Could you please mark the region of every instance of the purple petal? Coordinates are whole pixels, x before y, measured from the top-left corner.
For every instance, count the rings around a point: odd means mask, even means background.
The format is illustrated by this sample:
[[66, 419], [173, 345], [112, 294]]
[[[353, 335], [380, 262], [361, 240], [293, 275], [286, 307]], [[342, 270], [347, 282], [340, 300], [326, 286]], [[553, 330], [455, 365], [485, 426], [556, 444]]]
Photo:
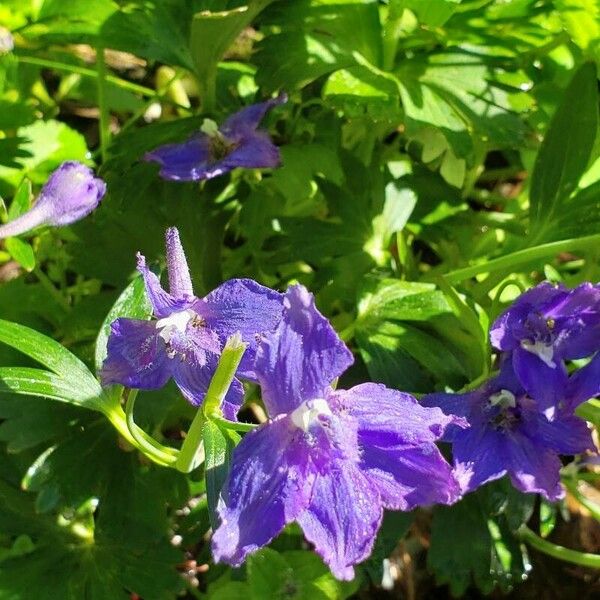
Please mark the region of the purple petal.
[[600, 310], [600, 288], [588, 282], [586, 282], [571, 290], [561, 295], [558, 294], [548, 306], [545, 311], [545, 316], [557, 320], [585, 314], [597, 314]]
[[567, 388], [566, 398], [567, 408], [571, 411], [584, 402], [600, 394], [600, 352], [585, 366], [577, 371], [570, 378]]
[[484, 484], [502, 477], [507, 471], [509, 465], [506, 453], [506, 440], [504, 434], [484, 426], [473, 426], [457, 435], [453, 444], [453, 454], [455, 469], [455, 474], [463, 493], [472, 491]]
[[85, 217], [97, 207], [106, 192], [106, 183], [101, 179], [95, 177], [93, 171], [83, 164], [73, 161], [68, 161], [61, 164], [59, 168], [54, 171], [42, 189], [35, 205], [28, 211], [14, 220], [0, 227], [0, 238], [19, 235], [41, 225], [64, 226], [75, 222]]
[[196, 134], [180, 144], [169, 144], [161, 146], [152, 151], [145, 154], [144, 159], [148, 161], [154, 161], [161, 165], [159, 173], [163, 179], [179, 181], [196, 181], [217, 176], [226, 171], [217, 163], [212, 162], [211, 153], [211, 141], [208, 135], [202, 134]]
[[389, 509], [408, 511], [416, 507], [438, 503], [451, 504], [460, 498], [460, 488], [453, 474], [453, 470], [443, 457], [434, 443], [424, 443], [414, 447], [396, 447], [389, 445], [384, 438], [380, 444], [375, 444], [372, 438], [369, 443], [363, 442], [359, 436], [362, 453], [361, 468], [370, 481], [380, 493], [384, 506]]
[[551, 420], [547, 419], [542, 413], [523, 413], [523, 423], [520, 429], [528, 438], [541, 446], [549, 448], [560, 454], [567, 455], [581, 454], [587, 450], [594, 450], [595, 446], [591, 436], [591, 432], [586, 422], [577, 416], [559, 413]]
[[385, 443], [390, 446], [413, 446], [430, 443], [439, 439], [450, 424], [461, 424], [466, 426], [466, 422], [453, 415], [447, 415], [439, 408], [430, 408], [422, 406], [411, 395], [388, 388], [382, 384], [366, 383], [354, 387], [349, 390], [340, 390], [332, 394], [350, 415], [358, 420], [358, 433], [367, 444], [370, 440], [377, 444]]
[[316, 552], [320, 554], [336, 578], [343, 580], [351, 580], [354, 576], [353, 566], [369, 556], [383, 515], [382, 505], [378, 492], [356, 465], [349, 461], [338, 461], [324, 474], [318, 475], [314, 485], [312, 497], [308, 508], [300, 514], [297, 520], [303, 530], [307, 540], [314, 544]]
[[122, 318], [118, 318], [111, 325], [111, 331], [107, 346], [107, 355], [100, 373], [103, 385], [120, 384], [131, 388], [146, 389], [158, 389], [164, 386], [171, 376], [169, 360], [165, 351], [165, 344], [158, 334], [154, 322]]
[[562, 361], [557, 358], [554, 361], [554, 367], [550, 366], [535, 354], [522, 348], [517, 348], [513, 353], [512, 363], [516, 375], [527, 392], [538, 404], [542, 411], [558, 406], [559, 402], [565, 398], [568, 379], [566, 369]]
[[515, 331], [526, 318], [530, 311], [530, 306], [527, 304], [523, 305], [516, 302], [514, 305], [496, 319], [490, 329], [490, 340], [493, 347], [503, 351], [511, 351], [519, 346], [520, 341], [515, 335]]
[[263, 400], [271, 417], [278, 414], [291, 412], [306, 400], [324, 398], [329, 386], [353, 361], [352, 354], [338, 336], [327, 320], [315, 307], [314, 298], [304, 286], [296, 285], [289, 288], [285, 295], [283, 316], [277, 328], [273, 333], [265, 335], [259, 344], [256, 355], [255, 372], [261, 386]]
[[169, 281], [169, 290], [172, 297], [184, 300], [195, 300], [188, 266], [177, 228], [171, 227], [166, 230], [166, 244], [167, 266]]
[[235, 168], [274, 168], [280, 166], [281, 162], [281, 156], [278, 148], [273, 143], [267, 134], [260, 132], [253, 132], [247, 134], [240, 140], [235, 148], [220, 163], [223, 168], [227, 170]]
[[545, 447], [541, 444], [532, 442], [525, 436], [518, 433], [513, 433], [509, 442], [505, 445], [506, 459], [510, 465], [508, 469], [513, 485], [519, 490], [528, 493], [539, 493], [549, 501], [556, 501], [564, 497], [565, 493], [560, 482], [560, 473], [561, 463], [555, 452]]
[[[188, 326], [186, 333], [176, 333], [170, 338], [169, 346], [174, 355], [172, 362], [172, 373], [175, 381], [185, 398], [195, 406], [199, 406], [203, 401], [219, 360], [221, 351], [221, 345], [216, 333], [205, 327]], [[227, 419], [234, 420], [243, 401], [244, 391], [242, 384], [235, 378], [225, 397], [222, 408], [223, 414]]]
[[137, 255], [137, 269], [141, 274], [144, 280], [146, 293], [153, 308], [153, 314], [159, 318], [167, 317], [173, 313], [185, 310], [191, 306], [193, 302], [185, 298], [179, 299], [175, 298], [163, 289], [157, 276], [146, 266], [145, 257], [139, 253]]
[[276, 106], [287, 102], [287, 95], [281, 93], [279, 96], [264, 102], [248, 106], [230, 116], [219, 129], [223, 135], [227, 138], [235, 139], [240, 132], [245, 132], [255, 130], [267, 112]]
[[209, 294], [195, 306], [205, 320], [208, 327], [216, 331], [223, 344], [230, 335], [239, 331], [244, 341], [249, 344], [243, 358], [238, 372], [241, 376], [254, 379], [254, 358], [259, 334], [273, 331], [279, 323], [283, 309], [283, 294], [263, 286], [250, 279], [233, 279], [224, 283]]
[[234, 566], [239, 566], [248, 554], [268, 544], [287, 524], [292, 522], [309, 504], [314, 478], [305, 446], [299, 437], [300, 430], [293, 425], [289, 417], [285, 416], [263, 425], [246, 435], [233, 452], [231, 469], [217, 509], [222, 522], [213, 535], [212, 546], [215, 562], [222, 561]]

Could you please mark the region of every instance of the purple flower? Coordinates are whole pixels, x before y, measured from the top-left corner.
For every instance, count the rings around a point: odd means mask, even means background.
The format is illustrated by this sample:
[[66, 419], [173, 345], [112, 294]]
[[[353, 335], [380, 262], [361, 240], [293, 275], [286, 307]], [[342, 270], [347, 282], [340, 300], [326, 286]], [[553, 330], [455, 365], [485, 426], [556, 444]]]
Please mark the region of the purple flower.
[[145, 160], [158, 162], [161, 166], [160, 175], [163, 179], [186, 181], [209, 179], [223, 174], [237, 167], [248, 168], [266, 168], [280, 166], [280, 152], [266, 133], [256, 129], [268, 110], [287, 101], [287, 97], [282, 93], [276, 98], [257, 104], [249, 106], [232, 115], [218, 128], [214, 122], [206, 119], [199, 133], [195, 134], [183, 143], [163, 145], [145, 155]]
[[106, 190], [106, 183], [101, 179], [95, 177], [93, 171], [86, 166], [74, 161], [69, 161], [63, 163], [58, 169], [54, 171], [42, 189], [34, 206], [28, 211], [12, 221], [0, 226], [0, 238], [16, 236], [42, 225], [61, 226], [70, 224], [81, 219], [86, 216], [96, 208], [104, 195]]
[[[224, 283], [201, 300], [194, 295], [187, 263], [176, 228], [168, 228], [166, 234], [167, 263], [169, 280], [169, 293], [161, 287], [158, 277], [147, 268], [144, 257], [138, 253], [138, 269], [142, 274], [155, 319], [150, 321], [124, 318], [118, 318], [112, 323], [107, 350], [107, 357], [100, 372], [103, 384], [120, 384], [128, 387], [148, 390], [162, 388], [172, 376], [187, 400], [196, 406], [201, 403], [216, 367], [226, 339], [235, 332], [240, 332], [243, 340], [249, 344], [238, 370], [240, 376], [254, 378], [253, 363], [258, 333], [275, 329], [281, 317], [283, 295], [248, 279], [233, 279]], [[227, 418], [234, 419], [243, 399], [243, 388], [239, 380], [235, 379], [225, 399], [223, 410]]]
[[545, 282], [521, 295], [512, 306], [495, 321], [490, 331], [491, 343], [499, 350], [511, 352], [514, 371], [527, 392], [545, 409], [551, 409], [564, 397], [568, 378], [564, 360], [588, 357], [600, 348], [600, 287], [585, 283], [571, 290]]
[[213, 537], [213, 552], [216, 560], [239, 566], [248, 554], [267, 544], [289, 523], [296, 521], [337, 578], [352, 579], [355, 565], [370, 554], [385, 508], [407, 510], [419, 505], [454, 502], [460, 493], [450, 468], [435, 445], [447, 425], [461, 421], [443, 414], [441, 410], [421, 407], [413, 397], [378, 384], [366, 383], [347, 390], [333, 390], [331, 384], [353, 361], [352, 355], [323, 316], [316, 310], [312, 296], [303, 286], [293, 286], [285, 295], [283, 317], [276, 331], [263, 337], [256, 354], [255, 367], [270, 420], [245, 436], [233, 453], [231, 469], [218, 505], [221, 522]]
[[488, 482], [498, 479], [508, 473], [515, 488], [524, 492], [539, 493], [551, 502], [564, 496], [559, 473], [561, 466], [559, 455], [572, 455], [595, 449], [587, 423], [564, 408], [557, 410], [552, 421], [543, 413], [544, 399], [539, 402], [531, 398], [515, 375], [510, 359], [503, 364], [498, 376], [488, 381], [480, 388], [465, 394], [436, 393], [426, 396], [422, 402], [425, 406], [439, 406], [445, 413], [465, 417], [471, 426], [467, 429], [449, 428], [444, 439], [451, 442], [456, 475], [463, 492], [469, 492]]

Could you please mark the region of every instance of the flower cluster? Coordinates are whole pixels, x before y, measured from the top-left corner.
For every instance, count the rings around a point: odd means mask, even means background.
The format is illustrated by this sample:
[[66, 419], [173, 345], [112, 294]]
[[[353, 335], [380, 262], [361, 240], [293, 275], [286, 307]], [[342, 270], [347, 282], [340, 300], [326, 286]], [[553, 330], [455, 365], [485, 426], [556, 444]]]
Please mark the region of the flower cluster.
[[[478, 389], [462, 394], [430, 394], [420, 403], [410, 395], [371, 382], [347, 390], [335, 389], [335, 382], [354, 361], [351, 353], [315, 305], [313, 296], [301, 284], [290, 287], [284, 295], [246, 279], [229, 280], [202, 299], [194, 295], [190, 274], [177, 229], [171, 228], [165, 233], [169, 291], [165, 290], [140, 254], [137, 262], [154, 312], [151, 320], [119, 318], [112, 325], [107, 354], [101, 373], [103, 383], [142, 389], [158, 389], [172, 377], [187, 400], [197, 407], [202, 403], [227, 338], [237, 332], [248, 347], [221, 408], [225, 417], [235, 421], [244, 393], [241, 379], [259, 383], [269, 420], [247, 434], [233, 452], [230, 470], [217, 506], [220, 523], [212, 538], [214, 558], [238, 567], [248, 555], [269, 543], [288, 524], [296, 522], [338, 579], [351, 579], [354, 565], [369, 556], [385, 510], [410, 510], [418, 506], [452, 503], [479, 486], [508, 474], [519, 491], [540, 493], [550, 501], [565, 495], [560, 482], [560, 455], [574, 455], [595, 448], [586, 424], [573, 413], [577, 404], [598, 392], [599, 358], [569, 377], [564, 361], [589, 356], [600, 350], [600, 287], [585, 284], [573, 290], [543, 284], [525, 294], [495, 322], [491, 330], [492, 343], [501, 352], [499, 373]], [[435, 443], [444, 439], [452, 444], [454, 467], [447, 463]]]
[[445, 413], [464, 417], [470, 425], [465, 429], [449, 428], [444, 439], [452, 444], [455, 472], [463, 493], [471, 491], [484, 484], [508, 474], [514, 486], [524, 492], [538, 492], [549, 500], [557, 500], [565, 496], [560, 480], [560, 455], [573, 455], [595, 449], [587, 424], [574, 414], [574, 409], [582, 402], [600, 392], [600, 353], [587, 366], [569, 376], [564, 361], [590, 357], [600, 350], [600, 287], [586, 283], [574, 289], [543, 283], [523, 294], [493, 325], [490, 333], [492, 345], [501, 352], [499, 374], [482, 385], [479, 389], [462, 394], [431, 394], [423, 399], [424, 406], [440, 407]]
[[[165, 291], [140, 254], [137, 261], [154, 314], [151, 320], [119, 318], [113, 323], [101, 376], [104, 384], [117, 384], [140, 389], [157, 389], [173, 378], [184, 396], [195, 406], [202, 402], [227, 337], [238, 331], [248, 347], [236, 376], [258, 382], [270, 420], [245, 436], [233, 453], [231, 469], [217, 509], [222, 522], [212, 537], [215, 559], [239, 566], [248, 554], [270, 542], [288, 523], [296, 521], [336, 576], [345, 580], [353, 577], [353, 565], [369, 556], [385, 509], [404, 510], [436, 503], [450, 504], [460, 497], [460, 489], [454, 474], [435, 444], [449, 426], [467, 426], [463, 418], [445, 415], [440, 409], [421, 407], [413, 396], [369, 382], [347, 390], [334, 390], [334, 382], [354, 361], [351, 353], [316, 307], [312, 296], [302, 285], [293, 286], [283, 295], [247, 279], [230, 280], [203, 298], [196, 298], [177, 230], [171, 227], [165, 236], [170, 291]], [[244, 393], [239, 379], [234, 380], [222, 408], [226, 418], [235, 419]]]

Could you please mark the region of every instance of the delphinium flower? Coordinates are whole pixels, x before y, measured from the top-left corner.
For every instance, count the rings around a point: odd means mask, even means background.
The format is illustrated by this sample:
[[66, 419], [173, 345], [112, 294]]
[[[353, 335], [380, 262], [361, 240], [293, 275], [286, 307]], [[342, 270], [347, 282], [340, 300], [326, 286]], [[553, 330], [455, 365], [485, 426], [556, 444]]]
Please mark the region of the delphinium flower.
[[[253, 361], [258, 334], [275, 328], [282, 313], [282, 295], [249, 279], [234, 279], [227, 281], [203, 298], [198, 298], [194, 295], [188, 267], [177, 228], [169, 228], [166, 233], [166, 248], [169, 283], [169, 292], [163, 289], [157, 276], [148, 269], [144, 257], [139, 254], [137, 267], [144, 279], [146, 292], [152, 306], [154, 319], [149, 321], [118, 317], [112, 324], [107, 346], [107, 356], [100, 373], [103, 384], [121, 384], [127, 387], [148, 390], [161, 388], [172, 377], [186, 399], [194, 405], [201, 404], [217, 364], [222, 348], [229, 335], [239, 332], [248, 346], [238, 372], [239, 376], [253, 378]], [[223, 415], [233, 420], [243, 399], [243, 386], [236, 377], [225, 399]]]
[[572, 414], [565, 401], [562, 408], [558, 408], [549, 420], [543, 410], [551, 401], [547, 398], [532, 398], [516, 376], [510, 358], [503, 362], [498, 376], [489, 380], [478, 389], [462, 394], [435, 393], [427, 396], [421, 401], [424, 406], [439, 407], [448, 415], [456, 415], [466, 418], [470, 426], [466, 429], [450, 427], [443, 438], [451, 443], [456, 475], [463, 492], [469, 492], [488, 482], [498, 479], [508, 474], [514, 486], [524, 492], [539, 493], [548, 500], [554, 501], [564, 497], [564, 490], [560, 482], [561, 455], [575, 455], [595, 448], [586, 422]]
[[0, 238], [9, 237], [19, 235], [42, 225], [61, 226], [67, 225], [79, 220], [91, 213], [99, 204], [106, 191], [106, 184], [102, 179], [95, 177], [93, 171], [83, 164], [73, 161], [67, 161], [54, 171], [42, 189], [37, 200], [32, 208], [12, 221], [0, 226]]
[[353, 566], [369, 556], [385, 509], [409, 510], [420, 505], [455, 502], [460, 494], [450, 467], [434, 444], [448, 425], [458, 421], [439, 410], [421, 407], [413, 397], [380, 384], [365, 383], [348, 390], [334, 390], [331, 385], [353, 361], [352, 355], [327, 321], [316, 309], [312, 295], [302, 286], [293, 286], [285, 294], [283, 318], [275, 332], [264, 336], [257, 350], [255, 368], [270, 420], [245, 436], [233, 452], [231, 468], [218, 505], [221, 523], [213, 535], [213, 552], [216, 560], [239, 566], [248, 554], [266, 545], [289, 523], [296, 521], [335, 575], [341, 579], [351, 579], [354, 574]]
[[564, 361], [587, 357], [600, 349], [600, 287], [585, 283], [571, 290], [545, 282], [519, 296], [512, 306], [499, 317], [491, 328], [490, 335], [493, 346], [502, 351], [510, 352], [515, 373], [525, 389], [545, 409], [552, 409], [564, 397], [568, 378]]
[[279, 166], [280, 162], [279, 150], [272, 142], [267, 133], [257, 129], [260, 122], [270, 109], [287, 101], [287, 97], [283, 94], [264, 102], [249, 106], [232, 115], [219, 127], [211, 120], [205, 119], [200, 131], [182, 143], [163, 145], [145, 155], [146, 161], [155, 161], [161, 165], [159, 174], [162, 178], [170, 180], [193, 181], [208, 179], [221, 175], [237, 167], [248, 168], [271, 168]]

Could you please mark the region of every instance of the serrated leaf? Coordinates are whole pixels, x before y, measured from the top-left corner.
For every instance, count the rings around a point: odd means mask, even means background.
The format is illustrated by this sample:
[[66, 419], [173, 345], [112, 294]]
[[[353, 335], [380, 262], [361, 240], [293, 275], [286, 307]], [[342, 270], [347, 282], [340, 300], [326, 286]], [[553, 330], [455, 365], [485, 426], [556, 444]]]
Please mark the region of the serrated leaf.
[[592, 63], [586, 63], [576, 72], [566, 90], [549, 126], [543, 143], [537, 155], [531, 178], [530, 195], [530, 217], [533, 236], [540, 236], [547, 227], [560, 215], [564, 203], [574, 191], [589, 162], [598, 129], [598, 98], [596, 68]]

